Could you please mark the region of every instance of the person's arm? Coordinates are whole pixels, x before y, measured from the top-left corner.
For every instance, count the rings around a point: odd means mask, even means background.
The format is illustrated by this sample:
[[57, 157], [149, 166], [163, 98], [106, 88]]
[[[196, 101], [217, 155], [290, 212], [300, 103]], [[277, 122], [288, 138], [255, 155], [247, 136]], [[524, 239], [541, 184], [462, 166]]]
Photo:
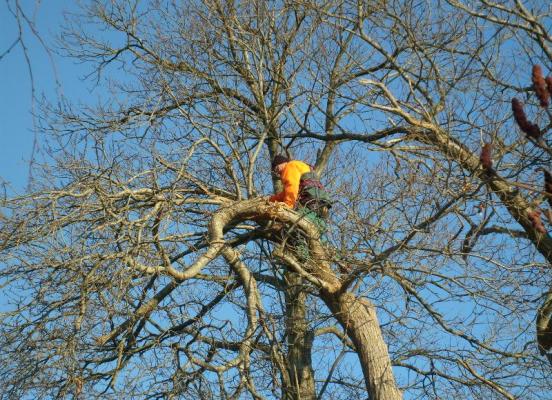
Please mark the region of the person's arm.
[[283, 202], [284, 196], [284, 191], [281, 192], [274, 195], [270, 196], [269, 201], [274, 202]]
[[290, 208], [293, 208], [297, 200], [298, 196], [301, 173], [295, 168], [286, 168], [283, 174], [281, 179], [284, 186], [284, 190], [277, 194], [270, 197], [270, 201], [277, 201], [286, 203]]

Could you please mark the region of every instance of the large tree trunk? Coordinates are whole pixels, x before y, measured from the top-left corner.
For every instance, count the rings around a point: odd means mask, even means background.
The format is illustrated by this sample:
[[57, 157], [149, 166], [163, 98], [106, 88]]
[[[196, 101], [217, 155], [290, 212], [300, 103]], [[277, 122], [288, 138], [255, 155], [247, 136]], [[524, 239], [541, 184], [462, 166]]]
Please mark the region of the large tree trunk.
[[314, 380], [314, 372], [312, 368], [311, 350], [314, 337], [308, 327], [308, 323], [306, 319], [306, 294], [303, 288], [303, 280], [298, 274], [291, 272], [287, 272], [285, 277], [287, 285], [285, 292], [286, 308], [286, 330], [288, 349], [288, 383], [283, 389], [283, 399], [288, 400], [312, 400], [316, 399]]
[[[343, 292], [342, 283], [331, 268], [326, 250], [321, 244], [316, 226], [305, 219], [298, 218], [298, 214], [288, 208], [269, 203], [262, 199], [253, 199], [239, 203], [234, 203], [216, 213], [209, 226], [210, 239], [214, 246], [224, 244], [224, 227], [232, 221], [242, 221], [248, 219], [274, 221], [294, 224], [302, 230], [309, 253], [309, 262], [300, 263], [297, 259], [277, 247], [272, 254], [283, 261], [289, 268], [288, 276], [297, 273], [310, 282], [320, 288], [321, 297], [344, 329], [356, 348], [363, 372], [367, 389], [371, 400], [402, 400], [402, 395], [395, 383], [387, 347], [384, 341], [373, 305], [365, 299], [356, 298], [352, 293]], [[288, 355], [289, 371], [297, 371], [292, 375], [301, 376], [302, 388], [313, 387], [305, 393], [313, 393], [311, 397], [306, 396], [298, 397], [300, 393], [295, 392], [297, 396], [290, 399], [306, 399], [314, 397], [314, 383], [311, 364], [311, 350], [312, 338], [304, 339], [307, 335], [304, 298], [301, 285], [298, 285], [300, 295], [286, 296], [288, 336], [291, 332], [294, 337], [288, 337], [290, 345]], [[289, 399], [285, 389], [294, 385], [284, 383], [284, 398]], [[296, 285], [288, 283], [288, 291]], [[294, 297], [299, 300], [291, 301]]]
[[[303, 289], [303, 280], [298, 274], [287, 271], [285, 276], [287, 284], [285, 291], [286, 332], [288, 349], [287, 360], [287, 377], [283, 378], [282, 399], [287, 400], [312, 400], [316, 399], [314, 380], [314, 372], [312, 368], [311, 350], [314, 339], [308, 329], [308, 324], [306, 320], [306, 294]], [[271, 159], [279, 152], [279, 146], [277, 141], [269, 138], [268, 142]], [[281, 181], [273, 177], [274, 194], [280, 192], [283, 188]]]
[[388, 352], [387, 346], [384, 341], [374, 307], [368, 300], [355, 297], [351, 292], [334, 294], [328, 293], [322, 293], [323, 299], [355, 345], [363, 372], [367, 389], [371, 400], [393, 400], [402, 399], [402, 394], [396, 385]]
[[545, 298], [543, 305], [538, 309], [536, 322], [538, 347], [542, 355], [546, 356], [552, 365], [552, 352], [551, 354], [552, 346], [552, 287]]

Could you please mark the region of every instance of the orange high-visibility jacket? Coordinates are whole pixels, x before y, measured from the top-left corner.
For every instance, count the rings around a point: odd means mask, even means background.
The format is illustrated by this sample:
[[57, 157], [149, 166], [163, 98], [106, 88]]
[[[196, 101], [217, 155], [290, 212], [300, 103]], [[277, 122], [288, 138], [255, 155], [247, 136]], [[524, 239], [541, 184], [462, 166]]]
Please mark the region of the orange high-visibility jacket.
[[280, 178], [284, 187], [283, 191], [270, 197], [270, 201], [277, 201], [286, 203], [290, 208], [294, 207], [298, 197], [299, 191], [300, 179], [303, 174], [311, 171], [311, 167], [307, 164], [301, 161], [294, 160], [287, 163], [281, 173]]

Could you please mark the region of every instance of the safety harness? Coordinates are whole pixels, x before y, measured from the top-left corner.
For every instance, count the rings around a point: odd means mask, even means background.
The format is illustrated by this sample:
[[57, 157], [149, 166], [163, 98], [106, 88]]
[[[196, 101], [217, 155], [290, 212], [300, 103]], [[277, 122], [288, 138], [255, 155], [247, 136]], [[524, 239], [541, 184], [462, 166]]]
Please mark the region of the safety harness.
[[318, 216], [322, 218], [327, 218], [329, 210], [332, 206], [333, 202], [329, 194], [314, 172], [308, 172], [301, 175], [299, 189], [298, 204], [314, 212]]

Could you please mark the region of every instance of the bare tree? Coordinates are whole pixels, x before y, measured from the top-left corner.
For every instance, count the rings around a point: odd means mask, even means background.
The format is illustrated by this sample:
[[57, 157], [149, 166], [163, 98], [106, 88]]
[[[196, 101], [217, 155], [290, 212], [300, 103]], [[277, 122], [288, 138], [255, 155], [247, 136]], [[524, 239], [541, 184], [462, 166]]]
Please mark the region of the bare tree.
[[[413, 398], [535, 399], [550, 396], [549, 362], [539, 353], [548, 351], [551, 241], [547, 223], [538, 213], [548, 195], [542, 188], [542, 172], [550, 163], [549, 137], [520, 134], [511, 112], [511, 97], [528, 94], [527, 102], [536, 101], [529, 78], [535, 56], [549, 69], [550, 10], [505, 4], [448, 2], [264, 1], [141, 2], [93, 1], [67, 25], [60, 48], [69, 56], [91, 64], [100, 95], [96, 105], [44, 105], [42, 115], [51, 161], [35, 170], [36, 181], [27, 195], [3, 200], [0, 239], [4, 295], [9, 299], [2, 318], [1, 386], [6, 397], [175, 398], [398, 399], [404, 393]], [[281, 151], [311, 162], [337, 198], [325, 232], [298, 212], [268, 201], [266, 195], [281, 188], [270, 172], [270, 160]], [[534, 107], [526, 122], [546, 132], [548, 109]], [[537, 345], [534, 324], [536, 316], [540, 341]]]

